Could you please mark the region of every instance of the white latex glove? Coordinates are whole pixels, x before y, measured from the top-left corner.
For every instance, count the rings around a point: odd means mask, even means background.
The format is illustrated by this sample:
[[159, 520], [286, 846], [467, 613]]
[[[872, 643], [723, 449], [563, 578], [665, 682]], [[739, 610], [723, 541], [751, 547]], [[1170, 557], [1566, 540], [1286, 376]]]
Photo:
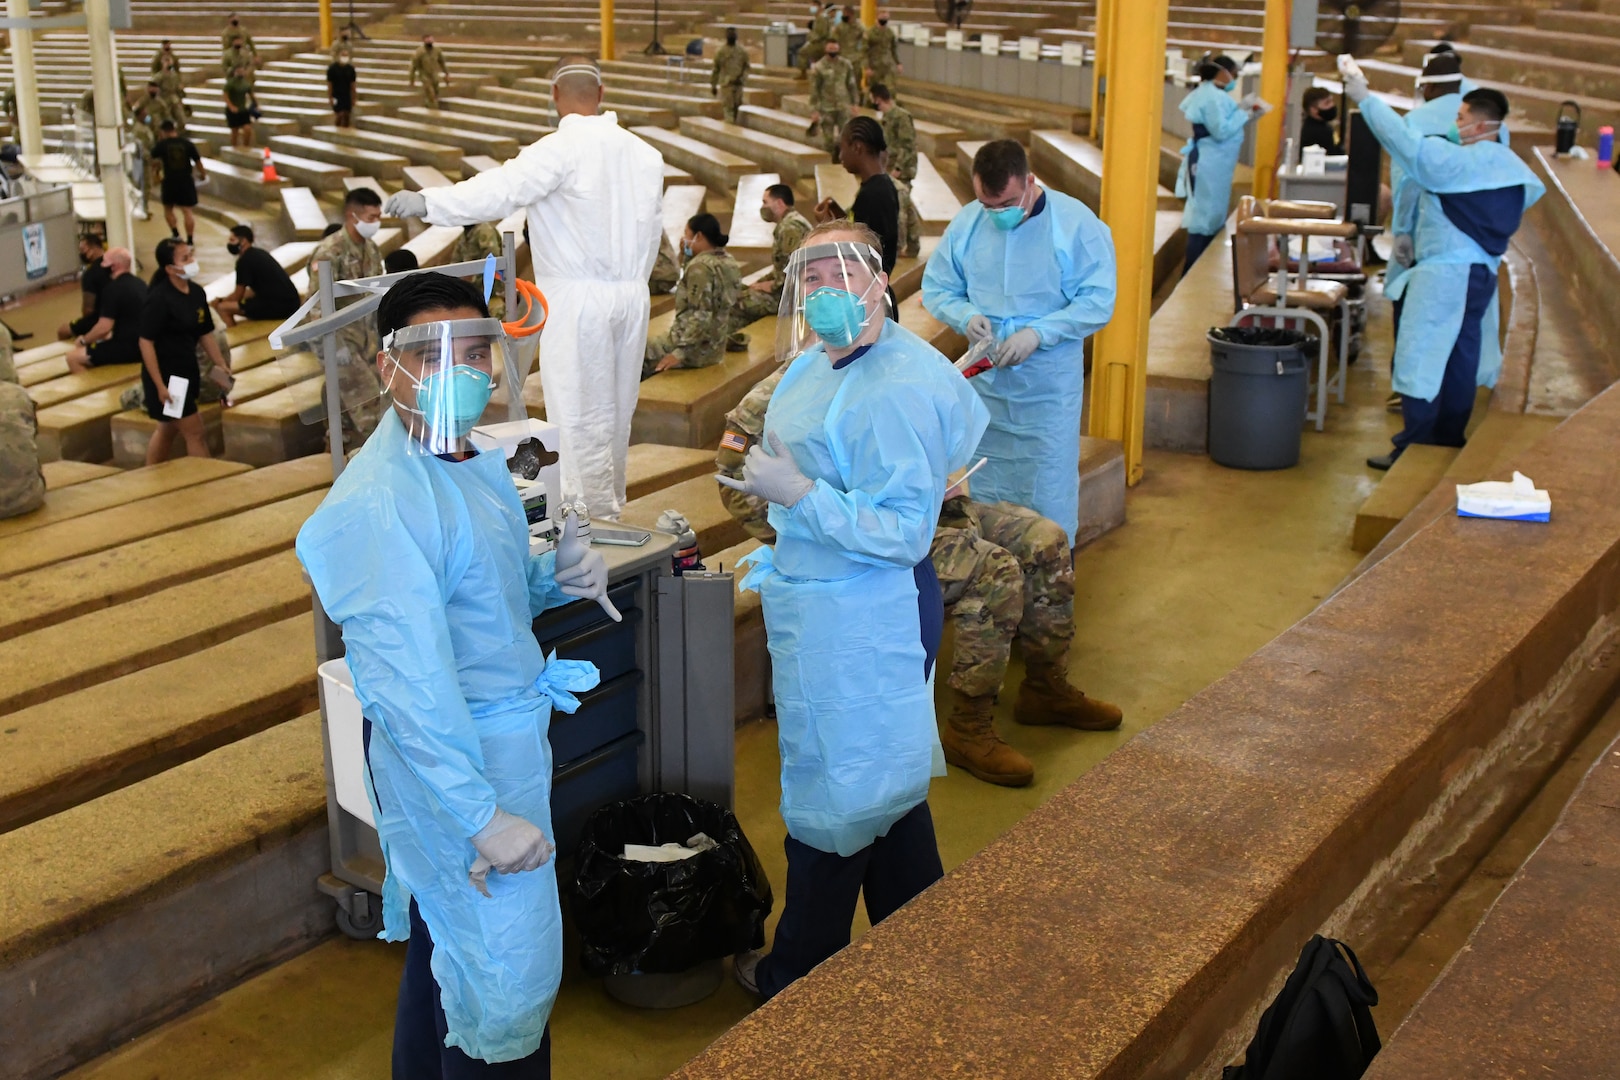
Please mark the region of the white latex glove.
[[966, 335], [970, 341], [975, 341], [993, 337], [992, 325], [987, 317], [981, 314], [974, 314], [968, 321], [966, 327]]
[[750, 449], [745, 460], [742, 481], [720, 474], [716, 478], [719, 483], [738, 491], [790, 508], [813, 489], [815, 483], [803, 474], [792, 455], [775, 432], [769, 432], [768, 439], [771, 448], [768, 452], [762, 444], [757, 444]]
[[420, 192], [402, 190], [389, 196], [384, 204], [383, 216], [393, 218], [425, 218], [427, 211], [425, 196]]
[[588, 540], [582, 536], [577, 515], [570, 510], [565, 513], [561, 534], [557, 543], [554, 578], [561, 591], [573, 597], [596, 600], [606, 613], [617, 623], [623, 618], [607, 595], [609, 576], [606, 560], [602, 554], [592, 549]]
[[997, 367], [1013, 367], [1024, 363], [1040, 346], [1041, 340], [1038, 332], [1032, 328], [1024, 328], [1011, 335], [1000, 344], [993, 358]]
[[525, 819], [509, 813], [497, 807], [494, 816], [486, 826], [471, 838], [478, 855], [469, 873], [469, 881], [485, 895], [489, 895], [485, 880], [490, 869], [501, 873], [512, 874], [534, 870], [548, 862], [555, 849], [539, 828]]
[[1392, 248], [1390, 262], [1404, 269], [1412, 266], [1415, 261], [1413, 238], [1409, 235], [1400, 235], [1395, 237]]

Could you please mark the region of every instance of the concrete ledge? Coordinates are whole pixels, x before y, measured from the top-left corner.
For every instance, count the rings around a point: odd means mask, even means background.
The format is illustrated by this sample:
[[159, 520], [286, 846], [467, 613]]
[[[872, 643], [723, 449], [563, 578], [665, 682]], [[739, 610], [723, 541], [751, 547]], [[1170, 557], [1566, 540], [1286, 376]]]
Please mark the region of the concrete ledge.
[[45, 526], [242, 472], [247, 468], [239, 464], [208, 459], [182, 458], [128, 472], [114, 472], [102, 478], [77, 484], [65, 490], [54, 490], [48, 487], [45, 504], [35, 512], [0, 521], [0, 538], [7, 538]]
[[1369, 552], [1438, 485], [1459, 453], [1455, 448], [1416, 444], [1409, 447], [1384, 475], [1357, 513], [1353, 528], [1351, 548], [1358, 553]]
[[686, 516], [696, 534], [699, 547], [704, 553], [720, 551], [742, 542], [747, 538], [746, 530], [727, 511], [720, 499], [718, 484], [712, 479], [712, 470], [707, 473], [658, 490], [652, 493], [630, 501], [623, 509], [620, 520], [627, 525], [651, 529], [662, 512], [672, 508]]
[[[146, 451], [158, 424], [141, 409], [130, 409], [114, 414], [108, 422], [113, 464], [123, 469], [145, 468]], [[205, 441], [212, 456], [209, 460], [223, 460], [224, 449], [223, 432], [223, 407], [218, 401], [199, 405], [198, 411], [203, 420]], [[171, 448], [171, 461], [188, 459], [189, 453], [182, 439], [176, 439]]]
[[1374, 969], [1399, 952], [1610, 700], [1620, 673], [1620, 437], [1620, 388], [1600, 396], [1522, 458], [1525, 470], [1549, 477], [1558, 517], [1543, 527], [1442, 517], [1226, 676], [1114, 753], [922, 896], [731, 1030], [675, 1075], [686, 1079], [798, 1076], [937, 1077], [959, 1066], [966, 1045], [979, 1075], [1213, 1077], [1239, 1050], [1309, 934], [1318, 930], [1348, 940]]
[[96, 479], [119, 474], [123, 471], [113, 466], [84, 462], [59, 460], [42, 464], [42, 470], [45, 478], [47, 491], [59, 490]]
[[1079, 526], [1075, 542], [1075, 549], [1083, 548], [1103, 535], [1124, 524], [1126, 520], [1126, 476], [1123, 446], [1112, 440], [1081, 436]]

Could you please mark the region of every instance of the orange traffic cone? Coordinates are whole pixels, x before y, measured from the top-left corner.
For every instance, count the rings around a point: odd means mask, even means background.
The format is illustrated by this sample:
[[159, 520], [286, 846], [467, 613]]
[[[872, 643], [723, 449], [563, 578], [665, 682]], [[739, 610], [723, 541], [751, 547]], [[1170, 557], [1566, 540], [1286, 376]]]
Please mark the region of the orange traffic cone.
[[263, 161], [262, 182], [267, 183], [280, 183], [280, 178], [275, 168], [270, 149], [266, 146], [263, 150]]

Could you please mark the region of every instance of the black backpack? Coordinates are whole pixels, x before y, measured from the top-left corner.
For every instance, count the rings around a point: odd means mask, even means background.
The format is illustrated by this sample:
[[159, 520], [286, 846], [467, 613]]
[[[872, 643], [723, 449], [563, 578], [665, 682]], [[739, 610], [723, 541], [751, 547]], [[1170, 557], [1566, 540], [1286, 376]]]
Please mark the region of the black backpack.
[[1244, 1065], [1224, 1068], [1222, 1080], [1358, 1080], [1382, 1046], [1369, 1010], [1379, 999], [1353, 951], [1341, 942], [1315, 934], [1302, 951], [1298, 963], [1274, 1001], [1261, 1016], [1255, 1036], [1248, 1046]]

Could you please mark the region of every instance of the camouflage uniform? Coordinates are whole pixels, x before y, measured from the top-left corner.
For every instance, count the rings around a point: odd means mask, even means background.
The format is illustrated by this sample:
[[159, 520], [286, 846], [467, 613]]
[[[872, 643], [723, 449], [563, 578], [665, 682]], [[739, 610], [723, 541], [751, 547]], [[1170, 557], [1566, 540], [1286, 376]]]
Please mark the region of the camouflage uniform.
[[335, 40], [329, 52], [330, 62], [337, 63], [340, 53], [348, 53], [352, 58], [356, 53], [357, 42], [351, 38], [341, 37]]
[[806, 41], [797, 54], [796, 65], [801, 72], [807, 71], [810, 65], [821, 59], [824, 54], [826, 45], [832, 36], [832, 24], [830, 16], [824, 9], [815, 16]]
[[733, 312], [730, 326], [735, 344], [745, 345], [740, 330], [757, 320], [776, 315], [779, 311], [785, 278], [785, 272], [790, 256], [801, 244], [813, 225], [795, 208], [790, 207], [781, 220], [774, 224], [772, 254], [773, 267], [768, 279], [774, 287], [768, 292], [745, 287], [740, 290], [738, 300]]
[[183, 135], [185, 131], [184, 87], [181, 76], [172, 68], [156, 74], [151, 81], [156, 82], [159, 87], [159, 99], [163, 102], [169, 118], [175, 122], [178, 132]]
[[163, 70], [165, 57], [169, 60], [173, 68], [177, 73], [182, 69], [178, 56], [172, 52], [166, 52], [160, 49], [154, 56], [150, 64], [150, 73], [156, 74]]
[[921, 222], [911, 198], [911, 185], [917, 173], [918, 156], [914, 121], [910, 113], [896, 102], [880, 118], [888, 150], [888, 166], [899, 196], [901, 216], [900, 227], [900, 252], [907, 257], [916, 257], [920, 252]]
[[238, 67], [245, 67], [251, 74], [255, 66], [255, 54], [250, 46], [238, 44], [227, 47], [222, 54], [221, 65], [224, 74], [229, 75]]
[[0, 322], [0, 382], [18, 383], [19, 379], [14, 362], [14, 346], [9, 329]]
[[902, 257], [915, 258], [920, 255], [921, 225], [920, 219], [911, 197], [911, 186], [891, 176], [898, 197], [900, 216], [897, 240], [898, 250]]
[[424, 45], [418, 48], [414, 54], [410, 71], [410, 85], [415, 86], [420, 76], [426, 107], [437, 108], [440, 84], [449, 78], [447, 61], [441, 50], [436, 46], [430, 50]]
[[240, 24], [233, 28], [228, 25], [221, 35], [222, 48], [229, 48], [233, 39], [240, 39], [249, 50], [256, 51], [256, 47], [250, 34]]
[[[1027, 665], [1064, 664], [1073, 633], [1073, 569], [1065, 531], [1057, 524], [1029, 510], [1006, 503], [984, 504], [960, 495], [945, 502], [930, 550], [946, 604], [954, 621], [955, 642], [949, 686], [971, 697], [993, 695], [1001, 689], [1014, 637], [1018, 636]], [[717, 468], [726, 475], [740, 479], [747, 448], [760, 438], [770, 397], [788, 367], [784, 365], [760, 383], [726, 417], [726, 430], [716, 457]], [[765, 501], [720, 485], [721, 501], [751, 536], [768, 543], [775, 542]]]
[[865, 32], [858, 20], [847, 19], [837, 24], [834, 35], [840, 46], [842, 58], [853, 66], [858, 87], [864, 62], [865, 42]]
[[810, 105], [818, 115], [819, 131], [824, 149], [836, 160], [838, 140], [843, 127], [848, 121], [859, 92], [854, 67], [842, 57], [824, 56], [810, 72]]
[[726, 122], [735, 124], [738, 120], [738, 110], [742, 103], [744, 82], [750, 67], [750, 61], [747, 53], [742, 47], [735, 45], [721, 46], [714, 59], [711, 74], [711, 89], [721, 100]]
[[710, 366], [723, 360], [731, 310], [735, 307], [741, 274], [736, 260], [723, 250], [708, 250], [700, 253], [688, 260], [675, 294], [675, 314], [669, 332], [648, 340], [642, 378], [650, 377], [656, 364], [668, 353], [680, 359], [679, 367], [692, 368]]
[[867, 29], [864, 40], [866, 69], [868, 74], [868, 87], [880, 83], [892, 89], [895, 85], [898, 68], [897, 36], [888, 25], [877, 24]]
[[649, 291], [653, 294], [662, 295], [670, 293], [679, 284], [680, 272], [673, 248], [668, 239], [667, 235], [661, 232], [659, 252], [653, 269], [649, 277]]
[[0, 380], [0, 518], [11, 518], [37, 509], [44, 503], [45, 483], [37, 453], [37, 427], [34, 404], [26, 391], [14, 382]]
[[[388, 405], [375, 366], [378, 344], [375, 318], [363, 318], [338, 331], [338, 353], [340, 394], [343, 407], [343, 437], [345, 442], [363, 442], [374, 429]], [[341, 228], [319, 242], [311, 254], [309, 264], [311, 293], [318, 292], [320, 287], [319, 263], [329, 260], [337, 281], [383, 274], [382, 254], [369, 238], [356, 243], [350, 239], [346, 228]]]
[[[485, 222], [466, 227], [456, 244], [451, 257], [451, 263], [481, 261], [492, 254], [498, 258], [503, 254], [503, 240], [495, 224]], [[506, 316], [503, 284], [498, 281], [490, 298], [489, 305], [491, 317], [504, 320]]]

